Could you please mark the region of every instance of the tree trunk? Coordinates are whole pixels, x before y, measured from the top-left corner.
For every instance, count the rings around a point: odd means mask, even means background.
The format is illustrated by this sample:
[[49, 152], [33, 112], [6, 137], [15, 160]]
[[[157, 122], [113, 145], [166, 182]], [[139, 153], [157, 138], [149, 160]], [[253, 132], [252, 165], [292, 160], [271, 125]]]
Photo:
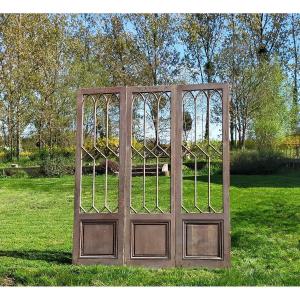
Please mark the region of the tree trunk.
[[154, 115], [153, 116], [152, 120], [153, 122], [155, 134], [155, 145], [159, 144], [159, 139], [158, 126], [157, 113]]
[[13, 139], [12, 122], [12, 115], [11, 110], [12, 112], [11, 104], [9, 104], [8, 111], [8, 136], [10, 152], [10, 160], [14, 159], [13, 158]]
[[[207, 94], [207, 102], [206, 115], [205, 130], [205, 134], [204, 139], [207, 140], [209, 139], [209, 134], [210, 112], [210, 91], [208, 91]], [[211, 79], [209, 75], [208, 76], [208, 83], [212, 82], [211, 81]]]
[[231, 118], [230, 125], [230, 141], [231, 147], [232, 149], [235, 145], [234, 134], [234, 123], [232, 119], [234, 118]]
[[292, 13], [292, 27], [293, 47], [293, 51], [295, 64], [294, 65], [294, 77], [293, 96], [293, 103], [295, 111], [295, 124], [293, 124], [295, 128], [294, 128], [296, 131], [298, 124], [298, 115], [299, 111], [298, 96], [298, 55], [296, 39], [295, 25], [294, 16]]
[[39, 153], [41, 152], [42, 146], [42, 137], [41, 126], [41, 122], [39, 122], [38, 127], [38, 145]]
[[244, 151], [245, 147], [245, 143], [246, 129], [246, 124], [243, 124], [242, 128], [241, 143], [241, 149], [243, 149]]
[[20, 155], [20, 119], [19, 112], [17, 109], [17, 116], [16, 137], [16, 156], [18, 161], [19, 161]]
[[50, 118], [49, 123], [49, 144], [50, 154], [53, 155], [53, 144], [52, 129], [52, 123]]
[[4, 122], [5, 121], [1, 122], [2, 126], [1, 129], [3, 138], [3, 142], [4, 146], [8, 146], [8, 139], [5, 128]]
[[[19, 82], [18, 85], [17, 102], [17, 107], [16, 116], [17, 120], [16, 121], [16, 156], [18, 161], [19, 161], [20, 155], [20, 119], [19, 108], [21, 100], [20, 94], [20, 92], [21, 94]], [[20, 62], [21, 42], [21, 14], [19, 14], [18, 25], [18, 34], [19, 38], [18, 43], [18, 53], [17, 57], [18, 73], [20, 72]]]

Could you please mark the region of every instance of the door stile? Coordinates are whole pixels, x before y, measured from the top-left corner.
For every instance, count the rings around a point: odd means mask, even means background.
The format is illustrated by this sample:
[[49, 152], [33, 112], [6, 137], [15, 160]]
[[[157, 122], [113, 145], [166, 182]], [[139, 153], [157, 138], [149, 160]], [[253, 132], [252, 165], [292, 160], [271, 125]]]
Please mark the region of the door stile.
[[76, 160], [75, 171], [75, 181], [74, 204], [74, 213], [73, 236], [73, 242], [72, 261], [74, 264], [78, 263], [78, 259], [80, 255], [80, 228], [79, 219], [80, 209], [81, 187], [82, 160], [82, 155], [81, 151], [83, 135], [83, 95], [80, 89], [77, 93], [77, 114], [76, 137], [76, 157], [75, 162]]
[[120, 125], [119, 129], [120, 133], [119, 156], [120, 156], [119, 165], [119, 207], [118, 211], [119, 215], [119, 240], [118, 238], [119, 244], [118, 258], [124, 265], [124, 246], [125, 224], [125, 213], [126, 207], [125, 209], [126, 197], [126, 181], [127, 175], [126, 177], [127, 163], [127, 134], [128, 136], [127, 127], [127, 98], [126, 87], [122, 87], [120, 91]]
[[126, 167], [123, 173], [124, 178], [124, 246], [123, 259], [125, 265], [128, 263], [126, 258], [130, 256], [130, 225], [129, 221], [130, 211], [131, 187], [131, 134], [132, 106], [130, 102], [131, 94], [127, 86], [126, 89], [126, 110], [124, 115], [125, 119], [124, 128], [126, 132], [124, 150], [125, 148], [125, 165]]
[[180, 162], [180, 158], [178, 155], [178, 130], [177, 109], [178, 105], [177, 100], [177, 89], [174, 84], [171, 88], [171, 140], [170, 138], [171, 146], [171, 226], [171, 231], [172, 245], [171, 258], [173, 262], [172, 265], [175, 266], [176, 258], [176, 200], [176, 190], [180, 182], [178, 176], [178, 169]]
[[230, 98], [230, 91], [229, 86], [230, 85], [226, 84], [223, 89], [222, 100], [222, 104], [223, 124], [222, 133], [223, 141], [222, 139], [223, 147], [223, 196], [224, 228], [224, 256], [225, 266], [228, 267], [230, 266], [230, 250], [231, 246], [230, 229], [230, 198], [229, 194], [230, 180], [230, 156], [229, 133], [229, 120], [230, 116], [229, 112]]
[[176, 250], [176, 260], [175, 262], [176, 266], [181, 264], [178, 264], [178, 262], [181, 261], [183, 255], [182, 232], [181, 210], [182, 188], [182, 154], [181, 143], [183, 127], [182, 108], [182, 99], [181, 95], [182, 91], [180, 87], [176, 85], [175, 98], [175, 105], [174, 110], [176, 118], [176, 121], [174, 125], [176, 133], [174, 139], [174, 144], [175, 168], [174, 172], [175, 190], [174, 189], [175, 197], [174, 196], [175, 204], [175, 220], [176, 233], [175, 238]]

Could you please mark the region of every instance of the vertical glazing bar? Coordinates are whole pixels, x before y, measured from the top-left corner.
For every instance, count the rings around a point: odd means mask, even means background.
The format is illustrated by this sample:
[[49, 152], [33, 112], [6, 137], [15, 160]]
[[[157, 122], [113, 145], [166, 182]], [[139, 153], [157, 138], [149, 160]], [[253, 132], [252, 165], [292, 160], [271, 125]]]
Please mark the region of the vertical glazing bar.
[[108, 187], [108, 160], [106, 157], [105, 162], [105, 192], [104, 205], [106, 209], [107, 207], [107, 203]]
[[208, 146], [210, 143], [210, 90], [208, 90], [206, 95], [207, 99], [207, 122], [206, 120], [207, 124], [207, 136]]
[[[97, 101], [94, 100], [96, 99], [92, 96], [93, 101], [94, 105], [93, 110], [93, 146], [96, 147], [96, 140], [97, 116], [96, 112], [97, 108]], [[93, 157], [93, 165], [92, 190], [92, 208], [95, 209], [95, 184], [96, 168], [96, 164], [95, 157]]]
[[96, 139], [97, 133], [96, 135], [97, 123], [97, 102], [93, 96], [92, 97], [94, 105], [93, 110], [93, 145], [95, 148], [96, 144]]
[[127, 129], [124, 134], [124, 137], [126, 145], [125, 149], [126, 151], [126, 170], [124, 170], [125, 182], [126, 191], [125, 194], [125, 216], [130, 215], [131, 210], [137, 213], [132, 206], [131, 196], [132, 186], [132, 142], [133, 142], [132, 138], [133, 114], [133, 103], [134, 95], [129, 88], [125, 87], [125, 91], [126, 99], [125, 97], [126, 108], [126, 112], [124, 115], [124, 127], [127, 126]]
[[[157, 154], [156, 156], [156, 208], [160, 207], [159, 206], [159, 158]], [[160, 145], [159, 144], [159, 112], [160, 100], [160, 96], [159, 98], [155, 97], [157, 100], [157, 113], [156, 128], [156, 146]]]
[[196, 146], [197, 143], [197, 105], [196, 107], [197, 103], [197, 95], [194, 99], [194, 114], [195, 122], [194, 120], [195, 125], [194, 136], [194, 142]]
[[210, 187], [211, 183], [210, 170], [211, 159], [209, 155], [208, 160], [208, 210], [211, 211], [211, 185]]
[[[182, 116], [183, 119], [183, 123], [185, 127], [186, 125], [185, 115], [183, 112], [183, 118]], [[182, 111], [185, 112], [185, 110], [184, 101], [181, 103], [183, 103], [182, 106]], [[186, 134], [184, 130], [184, 137], [181, 137], [182, 140], [185, 139], [187, 140]], [[185, 142], [185, 141], [186, 140], [182, 141]]]
[[94, 158], [93, 160], [93, 173], [92, 177], [93, 175], [92, 180], [92, 208], [95, 209], [95, 175], [96, 165], [95, 167], [96, 163]]
[[202, 129], [201, 136], [201, 141], [205, 140], [204, 139], [204, 131], [203, 133], [204, 125], [203, 111], [201, 115], [202, 123], [202, 127], [201, 131]]
[[146, 161], [145, 157], [146, 153], [147, 152], [143, 151], [143, 208], [145, 208], [146, 204], [146, 190], [145, 192], [146, 188]]
[[[194, 160], [194, 206], [196, 209], [197, 205], [197, 170], [197, 157], [195, 153]], [[197, 144], [197, 114], [196, 103], [197, 97], [194, 97], [194, 123], [195, 127], [194, 132], [194, 141], [195, 147]]]
[[[146, 148], [142, 148], [144, 149], [143, 154], [143, 208], [147, 207], [146, 206], [146, 155], [145, 149]], [[145, 147], [146, 143], [146, 102], [143, 96], [144, 110], [143, 115], [143, 129], [144, 135], [143, 133], [144, 142], [143, 140], [144, 147]]]
[[109, 119], [108, 112], [109, 106], [109, 102], [106, 96], [105, 95], [106, 105], [106, 146], [108, 146], [108, 141], [109, 137], [108, 135], [109, 131], [108, 126], [109, 122], [108, 117]]
[[194, 207], [197, 207], [197, 158], [195, 155], [194, 160]]
[[[106, 95], [104, 96], [105, 100], [105, 104], [106, 110], [105, 108], [106, 118], [106, 147], [108, 147], [109, 133], [109, 127], [108, 129], [109, 123], [109, 100]], [[104, 207], [109, 210], [107, 203], [108, 187], [108, 160], [106, 156], [105, 161], [105, 188], [104, 203]]]
[[156, 208], [158, 208], [159, 204], [159, 190], [158, 186], [159, 182], [159, 170], [158, 163], [159, 165], [158, 157], [156, 157]]
[[[183, 150], [182, 152], [183, 145], [182, 147], [183, 142], [187, 147], [187, 141], [186, 132], [184, 137], [183, 138], [183, 133], [182, 131], [182, 136], [180, 138], [180, 158], [181, 156], [183, 160], [184, 158], [182, 154]], [[185, 113], [185, 108], [184, 104], [185, 102], [183, 98], [182, 100], [182, 111], [183, 115], [182, 116], [182, 121], [184, 125], [185, 123], [185, 116], [184, 111]], [[183, 207], [183, 191], [181, 191], [180, 202], [180, 209], [184, 208]], [[184, 175], [182, 171], [180, 175], [181, 176], [181, 180], [183, 180], [183, 177]], [[178, 109], [176, 107], [176, 115]], [[179, 92], [176, 92], [176, 96], [178, 96], [177, 93]], [[184, 96], [181, 97], [184, 98]], [[174, 114], [175, 116], [175, 111]], [[186, 140], [183, 139], [185, 138]], [[177, 129], [177, 126], [176, 127]], [[182, 166], [181, 167], [182, 169]]]
[[159, 132], [159, 121], [160, 113], [159, 115], [160, 103], [160, 98], [162, 97], [159, 97], [157, 101], [157, 113], [156, 128], [157, 137], [156, 140], [156, 145], [160, 144], [159, 143], [159, 137], [160, 139]]
[[81, 184], [82, 178], [81, 180], [82, 172], [82, 155], [83, 133], [83, 113], [84, 105], [83, 96], [80, 91], [78, 91], [77, 96], [77, 122], [76, 141], [77, 139], [76, 148], [76, 161], [75, 182], [75, 213], [80, 212], [81, 202], [81, 191], [82, 187]]
[[[210, 146], [210, 90], [208, 90], [207, 93], [207, 116], [206, 114], [207, 120], [206, 119], [207, 126], [207, 134], [208, 150]], [[211, 176], [210, 172], [211, 168], [211, 163], [210, 152], [209, 150], [207, 151], [209, 156], [208, 159], [208, 210], [211, 211]]]

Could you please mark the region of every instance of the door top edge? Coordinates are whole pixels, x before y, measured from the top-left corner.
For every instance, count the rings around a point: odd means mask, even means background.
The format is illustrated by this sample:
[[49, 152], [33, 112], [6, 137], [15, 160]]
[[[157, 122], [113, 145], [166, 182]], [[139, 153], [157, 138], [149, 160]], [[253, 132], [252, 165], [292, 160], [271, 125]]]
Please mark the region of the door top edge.
[[204, 90], [223, 90], [231, 86], [227, 83], [206, 83], [202, 84], [189, 84], [167, 85], [143, 86], [120, 86], [110, 87], [88, 88], [82, 88], [77, 91], [77, 94], [82, 95], [90, 95], [104, 93], [120, 93], [126, 91], [130, 93], [147, 92], [171, 92], [177, 89], [180, 91]]

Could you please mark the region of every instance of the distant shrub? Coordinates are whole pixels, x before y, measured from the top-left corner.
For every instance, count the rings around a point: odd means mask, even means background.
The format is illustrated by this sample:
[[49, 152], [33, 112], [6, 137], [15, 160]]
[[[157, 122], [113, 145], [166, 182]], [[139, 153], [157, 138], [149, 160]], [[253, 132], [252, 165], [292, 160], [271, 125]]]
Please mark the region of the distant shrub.
[[[106, 138], [105, 137], [103, 138], [98, 138], [96, 141], [96, 145], [97, 149], [107, 157], [110, 158], [114, 158], [119, 151], [119, 139], [115, 137], [110, 137], [106, 142]], [[94, 147], [93, 140], [90, 138], [86, 138], [84, 142], [84, 147], [87, 151], [91, 152]]]
[[29, 158], [32, 154], [32, 152], [28, 151], [22, 151], [20, 154], [20, 158]]
[[[210, 170], [208, 164], [208, 163], [209, 162], [201, 160], [203, 161], [198, 160], [197, 163], [197, 174], [200, 175], [208, 175], [210, 172], [210, 175], [214, 175], [221, 174], [222, 172], [222, 163], [220, 162], [211, 162], [210, 165]], [[183, 163], [183, 164], [185, 167], [183, 169], [184, 174], [188, 174], [188, 175], [192, 174], [194, 175], [195, 166], [195, 162], [191, 160], [189, 160]], [[188, 170], [189, 168], [189, 172]]]
[[5, 172], [3, 171], [5, 170], [1, 170], [0, 174], [0, 178], [6, 178], [7, 176]]
[[66, 158], [74, 157], [75, 155], [75, 147], [66, 147], [60, 148], [62, 147], [56, 147], [51, 150], [50, 153], [55, 156], [62, 156]]
[[41, 165], [50, 158], [53, 160], [54, 159], [59, 158], [57, 159], [62, 160], [66, 163], [64, 164], [72, 165], [74, 164], [75, 154], [75, 152], [74, 147], [69, 147], [65, 148], [55, 148], [51, 149], [51, 150], [46, 148], [39, 151], [32, 152], [29, 156], [30, 161], [32, 161], [36, 163]]
[[29, 159], [32, 161], [38, 161], [46, 159], [50, 155], [48, 150], [46, 149], [42, 149], [39, 151], [32, 152], [29, 156]]
[[[118, 149], [119, 145], [119, 139], [115, 137], [109, 137], [107, 143], [108, 141], [108, 145], [112, 150], [116, 151]], [[104, 149], [106, 146], [106, 138], [99, 138], [98, 140], [97, 138], [96, 144], [99, 149]]]
[[5, 175], [10, 177], [19, 178], [24, 178], [28, 177], [28, 174], [23, 170], [22, 169], [20, 170], [17, 168], [13, 169], [6, 169], [5, 171]]
[[263, 174], [271, 174], [276, 172], [283, 167], [285, 160], [282, 154], [278, 152], [268, 151], [239, 151], [232, 154], [231, 161], [231, 166], [230, 168], [231, 174], [242, 174], [246, 175]]
[[11, 155], [10, 151], [4, 149], [4, 150], [0, 152], [0, 160], [4, 162], [7, 162], [11, 160]]
[[300, 145], [300, 134], [293, 134], [295, 135], [291, 135], [284, 138], [279, 146], [281, 150], [282, 149], [287, 149], [292, 148], [292, 149]]
[[245, 148], [249, 150], [255, 150], [257, 146], [256, 143], [257, 142], [253, 139], [248, 139], [246, 140], [245, 141]]
[[68, 164], [64, 158], [63, 156], [46, 156], [41, 162], [41, 171], [44, 176], [51, 177], [60, 177], [64, 175], [72, 173], [72, 169]]
[[190, 175], [194, 175], [194, 170], [189, 167], [188, 166], [183, 164], [182, 167], [182, 174], [185, 176]]
[[[108, 173], [113, 174], [119, 173], [119, 165], [116, 161], [110, 160], [108, 160], [107, 163], [108, 163], [107, 165]], [[106, 167], [106, 163], [107, 162], [103, 161], [97, 166], [96, 167], [96, 173], [101, 174], [105, 173]]]
[[132, 145], [135, 149], [139, 151], [143, 148], [143, 144], [139, 142], [135, 139], [133, 137], [132, 141]]

